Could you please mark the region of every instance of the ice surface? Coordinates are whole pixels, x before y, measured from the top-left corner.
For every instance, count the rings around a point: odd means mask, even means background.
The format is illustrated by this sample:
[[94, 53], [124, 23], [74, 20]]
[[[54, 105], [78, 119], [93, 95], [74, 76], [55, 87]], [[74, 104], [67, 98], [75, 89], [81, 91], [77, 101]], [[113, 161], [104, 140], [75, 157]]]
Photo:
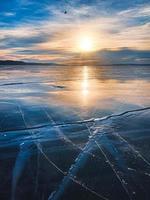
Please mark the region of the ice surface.
[[129, 69], [125, 69], [121, 66], [104, 68], [105, 67], [87, 67], [61, 68], [44, 66], [30, 67], [26, 66], [21, 68], [12, 66], [7, 68], [1, 67], [0, 72], [0, 199], [5, 200], [9, 199], [14, 200], [26, 199], [53, 200], [57, 199], [66, 200], [84, 199], [93, 200], [99, 199], [120, 200], [146, 200], [150, 199], [150, 192], [149, 188], [150, 182], [150, 131], [149, 82], [148, 80], [149, 68], [140, 66], [130, 66], [132, 71], [136, 70], [137, 76], [132, 77], [132, 73], [128, 74]]

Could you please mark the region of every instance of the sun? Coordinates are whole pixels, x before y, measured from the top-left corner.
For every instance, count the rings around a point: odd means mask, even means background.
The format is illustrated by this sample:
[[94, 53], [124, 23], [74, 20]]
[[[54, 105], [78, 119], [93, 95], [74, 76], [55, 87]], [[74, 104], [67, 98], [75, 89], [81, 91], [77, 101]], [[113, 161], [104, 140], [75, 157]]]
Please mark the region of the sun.
[[87, 36], [83, 36], [79, 38], [78, 41], [78, 51], [83, 52], [89, 52], [94, 51], [94, 42], [92, 38], [92, 37]]
[[93, 42], [91, 38], [89, 37], [84, 37], [80, 39], [79, 44], [79, 49], [84, 52], [89, 52], [93, 50]]
[[76, 32], [72, 33], [72, 37], [70, 37], [72, 42], [70, 43], [72, 47], [73, 48], [71, 48], [73, 52], [80, 53], [85, 53], [85, 54], [87, 53], [94, 52], [98, 50], [100, 46], [99, 39], [99, 37], [96, 32], [92, 32], [91, 30], [83, 30], [79, 31], [79, 30]]

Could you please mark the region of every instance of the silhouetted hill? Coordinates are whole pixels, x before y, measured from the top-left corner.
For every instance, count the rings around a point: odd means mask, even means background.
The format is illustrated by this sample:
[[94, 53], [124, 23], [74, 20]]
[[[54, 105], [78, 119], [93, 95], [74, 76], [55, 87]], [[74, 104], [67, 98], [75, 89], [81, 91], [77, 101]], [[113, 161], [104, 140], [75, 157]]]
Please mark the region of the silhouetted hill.
[[20, 61], [6, 60], [0, 60], [0, 65], [60, 65], [57, 63], [40, 63], [28, 62]]

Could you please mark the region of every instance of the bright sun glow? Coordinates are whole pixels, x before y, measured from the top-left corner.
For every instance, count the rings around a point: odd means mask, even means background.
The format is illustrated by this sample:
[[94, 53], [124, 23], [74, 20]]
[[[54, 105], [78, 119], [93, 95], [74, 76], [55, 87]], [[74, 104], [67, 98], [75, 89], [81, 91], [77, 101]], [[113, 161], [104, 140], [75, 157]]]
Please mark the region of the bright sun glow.
[[94, 44], [92, 38], [88, 37], [81, 37], [79, 40], [79, 50], [83, 52], [89, 52], [94, 50]]
[[91, 35], [87, 35], [86, 33], [84, 34], [79, 34], [79, 35], [76, 39], [76, 51], [79, 52], [91, 52], [96, 50], [95, 39], [94, 35], [90, 34]]

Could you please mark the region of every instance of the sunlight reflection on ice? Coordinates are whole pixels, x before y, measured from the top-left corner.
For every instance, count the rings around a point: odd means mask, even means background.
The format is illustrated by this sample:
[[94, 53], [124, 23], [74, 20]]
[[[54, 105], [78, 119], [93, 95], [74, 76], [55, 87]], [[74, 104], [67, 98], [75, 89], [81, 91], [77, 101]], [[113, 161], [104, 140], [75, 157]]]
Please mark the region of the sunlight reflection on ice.
[[88, 74], [88, 68], [89, 67], [85, 66], [83, 68], [82, 74], [83, 72], [83, 79], [81, 85], [82, 83], [82, 89], [83, 101], [86, 105], [87, 96], [89, 95], [89, 84], [88, 77], [89, 79]]

